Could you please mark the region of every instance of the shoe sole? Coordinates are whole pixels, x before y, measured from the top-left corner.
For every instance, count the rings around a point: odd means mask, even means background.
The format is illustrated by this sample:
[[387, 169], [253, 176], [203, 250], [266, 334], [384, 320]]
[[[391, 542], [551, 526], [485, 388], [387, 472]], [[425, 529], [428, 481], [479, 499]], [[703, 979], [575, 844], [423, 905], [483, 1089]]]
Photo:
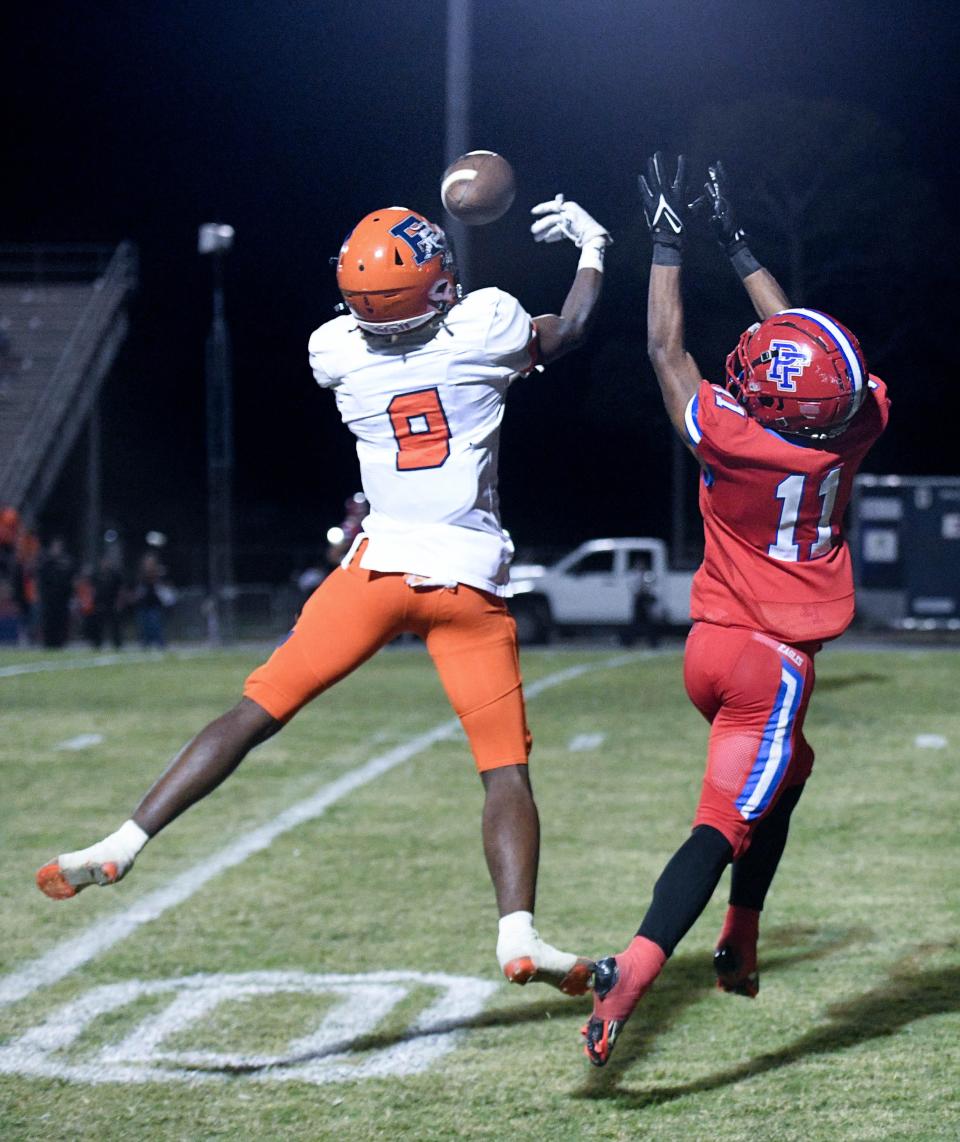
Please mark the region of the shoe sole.
[[553, 971], [537, 967], [531, 957], [518, 957], [504, 965], [503, 972], [508, 981], [522, 986], [532, 982], [545, 983], [570, 996], [583, 996], [589, 989], [594, 966], [593, 962], [585, 958], [578, 958], [573, 967], [566, 972]]
[[[741, 961], [727, 944], [716, 950], [714, 956], [714, 968], [716, 973], [718, 989], [728, 993], [742, 996], [748, 998], [756, 998], [759, 991], [759, 976], [756, 970], [747, 974], [740, 974], [737, 970]], [[731, 971], [722, 971], [718, 966], [718, 962], [735, 969]]]
[[118, 870], [115, 862], [106, 862], [93, 869], [63, 870], [56, 860], [40, 868], [36, 874], [37, 887], [51, 899], [60, 900], [72, 898], [84, 888], [95, 883], [102, 886], [116, 883]]
[[[615, 1044], [626, 1020], [598, 1020], [595, 1016], [591, 1018], [582, 1028], [580, 1033], [584, 1041], [583, 1051], [592, 1065], [599, 1068], [605, 1066], [609, 1059]], [[594, 1039], [592, 1032], [598, 1022], [602, 1025], [602, 1034]]]
[[734, 994], [753, 999], [757, 997], [759, 990], [759, 983], [758, 976], [754, 975], [735, 980], [717, 977], [717, 989], [730, 994]]

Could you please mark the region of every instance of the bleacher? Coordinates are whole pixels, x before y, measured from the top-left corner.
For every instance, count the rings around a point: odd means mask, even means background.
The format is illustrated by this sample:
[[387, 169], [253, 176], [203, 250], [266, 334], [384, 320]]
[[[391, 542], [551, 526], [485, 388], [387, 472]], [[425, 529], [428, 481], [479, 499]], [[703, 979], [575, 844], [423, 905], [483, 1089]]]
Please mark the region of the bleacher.
[[0, 501], [32, 514], [40, 510], [94, 404], [97, 394], [127, 332], [126, 302], [136, 283], [136, 252], [126, 242], [118, 247], [0, 247]]

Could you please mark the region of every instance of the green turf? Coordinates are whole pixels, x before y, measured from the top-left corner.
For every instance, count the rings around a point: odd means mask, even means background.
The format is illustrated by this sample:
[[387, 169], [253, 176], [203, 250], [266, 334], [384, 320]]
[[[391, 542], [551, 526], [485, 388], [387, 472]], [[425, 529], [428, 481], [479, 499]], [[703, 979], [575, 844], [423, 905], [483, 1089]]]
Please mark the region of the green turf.
[[[932, 1139], [960, 1137], [960, 959], [957, 826], [960, 819], [960, 660], [954, 651], [853, 653], [838, 647], [823, 653], [807, 730], [819, 757], [763, 920], [760, 997], [752, 1002], [713, 991], [709, 956], [724, 904], [723, 887], [636, 1013], [606, 1070], [591, 1070], [580, 1053], [577, 1030], [590, 1006], [546, 989], [498, 987], [452, 1050], [422, 1074], [331, 1083], [261, 1082], [240, 1066], [214, 1082], [84, 1083], [0, 1075], [0, 1139], [752, 1139]], [[227, 784], [151, 844], [123, 884], [54, 904], [33, 888], [32, 870], [57, 852], [95, 841], [127, 817], [142, 791], [189, 733], [227, 706], [258, 653], [211, 654], [0, 678], [0, 856], [0, 972], [7, 973], [124, 909], [207, 855], [372, 757], [451, 717], [427, 657], [401, 648], [380, 656], [255, 752]], [[255, 971], [316, 973], [447, 972], [497, 983], [495, 911], [479, 844], [480, 789], [462, 738], [432, 746], [293, 831], [60, 981], [0, 1010], [0, 1048], [92, 988], [124, 981]], [[679, 653], [594, 670], [530, 701], [534, 781], [544, 825], [538, 925], [548, 940], [595, 956], [622, 948], [640, 920], [658, 869], [686, 834], [702, 768], [706, 728], [683, 695]], [[236, 1056], [279, 1055], [330, 1009], [332, 997], [277, 994], [228, 1003], [163, 1044], [170, 1051], [212, 1051]], [[148, 996], [98, 1019], [64, 1061], [87, 1060], [166, 1008], [170, 996]], [[361, 1061], [398, 1042], [434, 993], [418, 986], [356, 1045]], [[577, 664], [602, 665], [614, 651], [525, 653], [528, 682]], [[103, 734], [102, 743], [74, 753], [56, 747], [79, 734]], [[568, 744], [578, 734], [605, 734], [601, 747], [573, 753]], [[919, 748], [917, 734], [942, 734], [947, 748]], [[0, 666], [29, 660], [10, 652]]]

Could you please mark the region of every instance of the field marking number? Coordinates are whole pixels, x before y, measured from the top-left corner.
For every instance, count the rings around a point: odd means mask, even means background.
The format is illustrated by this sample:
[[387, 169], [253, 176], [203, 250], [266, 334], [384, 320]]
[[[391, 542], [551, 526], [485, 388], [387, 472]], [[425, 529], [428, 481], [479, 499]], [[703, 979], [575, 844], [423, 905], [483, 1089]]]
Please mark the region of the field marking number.
[[[316, 1085], [370, 1078], [397, 1077], [421, 1073], [453, 1049], [466, 1024], [479, 1014], [499, 985], [487, 980], [436, 973], [386, 972], [355, 975], [263, 971], [235, 974], [202, 974], [156, 981], [132, 980], [97, 987], [52, 1012], [43, 1022], [0, 1047], [0, 1073], [59, 1079], [83, 1083], [214, 1082], [243, 1075], [250, 1081], [264, 1083], [299, 1081]], [[198, 1027], [227, 1003], [241, 1009], [252, 998], [281, 994], [302, 995], [306, 1006], [312, 996], [323, 1013], [313, 1030], [290, 1041], [279, 1055], [258, 1055], [166, 1047], [169, 1040]], [[436, 994], [396, 1042], [365, 1053], [352, 1049], [352, 1044], [370, 1034], [414, 988], [428, 988]], [[101, 1017], [120, 1011], [142, 997], [169, 995], [169, 1002], [126, 1029], [121, 1039], [83, 1051], [83, 1037]]]

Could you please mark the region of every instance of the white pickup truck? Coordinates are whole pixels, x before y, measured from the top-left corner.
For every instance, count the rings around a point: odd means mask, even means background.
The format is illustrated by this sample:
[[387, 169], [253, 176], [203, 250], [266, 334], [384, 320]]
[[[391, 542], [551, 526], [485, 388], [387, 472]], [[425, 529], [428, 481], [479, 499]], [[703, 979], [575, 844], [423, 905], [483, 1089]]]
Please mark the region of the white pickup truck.
[[551, 566], [518, 564], [510, 569], [510, 609], [517, 623], [519, 639], [527, 643], [546, 643], [559, 628], [601, 627], [616, 628], [626, 646], [642, 637], [653, 643], [662, 626], [689, 624], [690, 588], [694, 571], [671, 570], [668, 566], [666, 544], [661, 539], [641, 537], [597, 539], [586, 542]]

